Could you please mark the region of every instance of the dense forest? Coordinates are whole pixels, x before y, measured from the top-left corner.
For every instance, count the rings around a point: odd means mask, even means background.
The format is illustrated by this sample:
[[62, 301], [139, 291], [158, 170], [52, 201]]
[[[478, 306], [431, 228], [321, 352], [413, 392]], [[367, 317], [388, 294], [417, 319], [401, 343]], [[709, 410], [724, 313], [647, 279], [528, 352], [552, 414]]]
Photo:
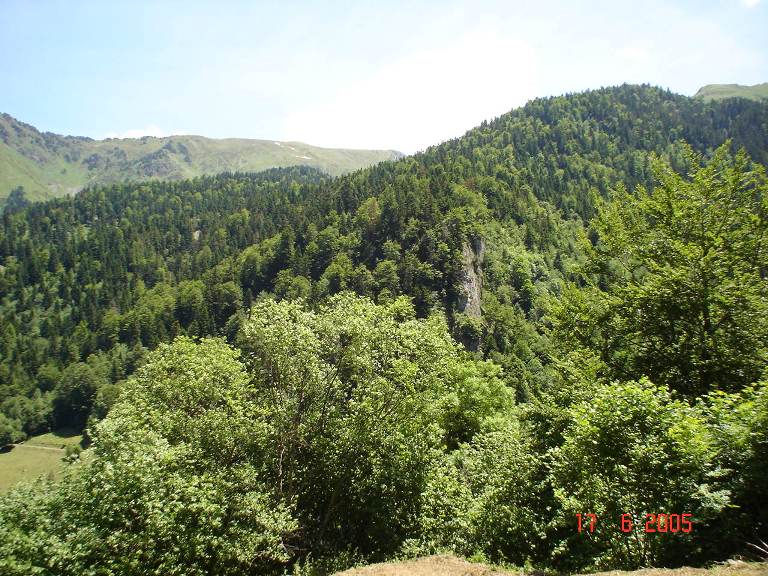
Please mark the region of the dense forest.
[[334, 178], [308, 167], [90, 188], [72, 197], [30, 204], [19, 189], [4, 210], [0, 230], [0, 443], [12, 443], [55, 426], [86, 430], [94, 448], [61, 482], [21, 486], [0, 502], [0, 565], [8, 574], [238, 574], [323, 573], [358, 562], [445, 551], [505, 564], [571, 570], [699, 563], [725, 559], [768, 536], [768, 181], [768, 105], [739, 98], [705, 103], [646, 86], [625, 86], [533, 101], [423, 153]]

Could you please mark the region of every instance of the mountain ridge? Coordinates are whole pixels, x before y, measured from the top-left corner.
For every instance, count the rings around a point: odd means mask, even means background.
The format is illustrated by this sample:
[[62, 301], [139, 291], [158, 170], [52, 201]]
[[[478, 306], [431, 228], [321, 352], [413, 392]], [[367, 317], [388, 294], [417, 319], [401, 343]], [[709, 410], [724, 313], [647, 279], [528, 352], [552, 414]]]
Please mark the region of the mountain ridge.
[[89, 185], [158, 179], [178, 180], [223, 172], [255, 172], [271, 168], [307, 165], [335, 176], [369, 166], [381, 161], [401, 158], [403, 154], [395, 150], [371, 150], [316, 147], [302, 142], [239, 138], [214, 139], [196, 135], [180, 135], [157, 137], [92, 139], [88, 137], [61, 135], [50, 132], [42, 132], [32, 125], [23, 122], [4, 112], [0, 116], [0, 206], [4, 203], [11, 191], [22, 185], [29, 200], [40, 200], [74, 193]]
[[700, 88], [693, 97], [707, 101], [719, 100], [738, 97], [763, 102], [768, 101], [768, 82], [750, 85], [730, 84], [709, 84]]

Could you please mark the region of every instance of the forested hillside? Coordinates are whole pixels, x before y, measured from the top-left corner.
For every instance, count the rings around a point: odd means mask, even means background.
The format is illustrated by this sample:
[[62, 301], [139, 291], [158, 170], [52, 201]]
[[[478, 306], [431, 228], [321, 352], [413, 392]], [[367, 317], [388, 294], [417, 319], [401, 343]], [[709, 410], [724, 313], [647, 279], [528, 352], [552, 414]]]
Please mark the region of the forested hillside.
[[[53, 426], [88, 427], [96, 456], [58, 486], [19, 489], [0, 508], [0, 566], [22, 573], [36, 567], [44, 573], [161, 573], [179, 565], [186, 574], [234, 574], [336, 569], [357, 562], [446, 550], [491, 561], [569, 570], [700, 563], [743, 551], [768, 531], [768, 452], [768, 310], [766, 290], [768, 215], [768, 105], [741, 99], [707, 103], [645, 86], [622, 86], [532, 102], [423, 153], [334, 178], [308, 167], [88, 188], [75, 196], [5, 208], [0, 231], [0, 396], [2, 441], [14, 441]], [[657, 535], [642, 531], [662, 517]], [[667, 528], [673, 517], [694, 523]]]
[[333, 176], [372, 165], [377, 162], [398, 158], [403, 155], [393, 150], [355, 150], [322, 148], [298, 142], [280, 142], [239, 138], [215, 139], [189, 135], [163, 137], [109, 138], [102, 140], [43, 132], [6, 114], [0, 114], [0, 209], [7, 203], [12, 192], [22, 187], [27, 200], [41, 200], [74, 193], [89, 185], [148, 180], [175, 180], [230, 171], [258, 171], [271, 168], [304, 165], [315, 167]]

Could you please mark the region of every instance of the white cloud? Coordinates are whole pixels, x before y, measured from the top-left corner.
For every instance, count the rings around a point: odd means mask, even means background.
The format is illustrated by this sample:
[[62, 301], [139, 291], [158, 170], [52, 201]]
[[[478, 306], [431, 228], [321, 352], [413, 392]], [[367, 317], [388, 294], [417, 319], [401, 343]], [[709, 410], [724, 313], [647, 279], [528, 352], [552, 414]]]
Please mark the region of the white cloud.
[[137, 129], [130, 129], [120, 133], [112, 132], [106, 134], [104, 138], [116, 138], [120, 139], [133, 138], [140, 138], [144, 136], [150, 136], [160, 138], [181, 133], [178, 131], [174, 131], [170, 133], [166, 133], [156, 125], [149, 125], [145, 127]]
[[742, 5], [743, 5], [748, 8], [752, 8], [758, 5], [760, 1], [761, 0], [741, 0]]
[[630, 21], [622, 21], [611, 28], [610, 23], [618, 21], [619, 13], [605, 14], [593, 25], [604, 32], [600, 34], [592, 34], [577, 22], [559, 39], [560, 45], [570, 45], [569, 51], [544, 51], [539, 55], [548, 74], [542, 74], [540, 96], [625, 83], [647, 83], [664, 87], [681, 94], [694, 94], [702, 85], [714, 83], [728, 83], [753, 84], [762, 81], [761, 70], [765, 69], [765, 56], [743, 41], [735, 28], [725, 25], [723, 20], [659, 2], [650, 4]]
[[511, 34], [500, 34], [494, 29], [477, 30], [443, 46], [417, 52], [376, 70], [365, 78], [346, 85], [328, 97], [289, 115], [283, 128], [283, 138], [325, 146], [368, 148], [394, 148], [409, 153], [460, 135], [485, 120], [504, 113], [537, 95], [537, 77], [534, 53], [528, 44]]
[[625, 66], [645, 66], [651, 63], [653, 59], [649, 50], [647, 47], [633, 46], [627, 46], [617, 51], [617, 55], [624, 65]]

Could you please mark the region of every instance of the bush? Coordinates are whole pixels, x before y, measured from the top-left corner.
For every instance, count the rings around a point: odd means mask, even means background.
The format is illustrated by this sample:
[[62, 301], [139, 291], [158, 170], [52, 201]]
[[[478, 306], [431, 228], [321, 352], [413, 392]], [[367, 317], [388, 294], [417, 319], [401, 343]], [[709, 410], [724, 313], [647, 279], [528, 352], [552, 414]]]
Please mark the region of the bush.
[[20, 421], [8, 417], [0, 412], [0, 447], [1, 447], [18, 442], [26, 438], [26, 436], [22, 430]]
[[[714, 441], [701, 414], [684, 403], [672, 399], [668, 390], [643, 381], [608, 385], [598, 390], [593, 400], [576, 405], [571, 411], [572, 424], [565, 434], [564, 444], [553, 452], [552, 484], [563, 509], [562, 522], [575, 526], [577, 513], [598, 515], [597, 527], [593, 535], [586, 529], [581, 533], [574, 531], [555, 554], [555, 560], [570, 568], [582, 568], [586, 566], [635, 568], [640, 566], [681, 563], [692, 558], [697, 549], [691, 532], [644, 534], [646, 514], [676, 514], [691, 513], [697, 528], [713, 519], [728, 502], [727, 493], [713, 490], [711, 484], [714, 479], [710, 476], [716, 451]], [[635, 524], [629, 533], [622, 533], [619, 529], [623, 514], [631, 514]]]
[[93, 457], [70, 473], [57, 487], [49, 486], [34, 496], [28, 514], [20, 511], [23, 490], [0, 505], [3, 538], [0, 559], [19, 573], [69, 574], [159, 574], [182, 573], [186, 575], [262, 573], [282, 572], [290, 556], [282, 540], [297, 527], [286, 504], [277, 501], [261, 477], [258, 464], [265, 449], [265, 432], [259, 399], [249, 393], [248, 378], [236, 352], [220, 340], [205, 340], [198, 344], [182, 337], [150, 354], [146, 365], [126, 383], [122, 395], [105, 420], [95, 426]]
[[709, 427], [717, 448], [721, 483], [732, 495], [732, 505], [725, 509], [709, 537], [711, 543], [725, 554], [745, 553], [745, 542], [756, 542], [760, 539], [765, 540], [768, 533], [768, 435], [768, 382], [764, 381], [735, 394], [713, 393], [704, 400]]
[[441, 400], [450, 388], [481, 374], [475, 369], [462, 370], [461, 350], [451, 340], [443, 317], [416, 321], [413, 306], [403, 297], [383, 307], [345, 292], [331, 298], [326, 306], [314, 313], [296, 302], [266, 300], [256, 305], [242, 332], [241, 341], [250, 354], [256, 386], [273, 423], [269, 464], [279, 495], [296, 502], [305, 539], [301, 545], [319, 555], [356, 547], [363, 555], [374, 556], [395, 552], [404, 538], [416, 533], [421, 491], [427, 474], [444, 438]]
[[539, 493], [536, 477], [541, 468], [539, 461], [513, 418], [488, 422], [488, 428], [442, 460], [432, 473], [424, 494], [425, 503], [421, 522], [426, 551], [434, 552], [446, 549], [463, 555], [487, 559], [494, 562], [522, 565], [534, 557], [543, 555], [543, 527], [547, 523], [536, 508]]

